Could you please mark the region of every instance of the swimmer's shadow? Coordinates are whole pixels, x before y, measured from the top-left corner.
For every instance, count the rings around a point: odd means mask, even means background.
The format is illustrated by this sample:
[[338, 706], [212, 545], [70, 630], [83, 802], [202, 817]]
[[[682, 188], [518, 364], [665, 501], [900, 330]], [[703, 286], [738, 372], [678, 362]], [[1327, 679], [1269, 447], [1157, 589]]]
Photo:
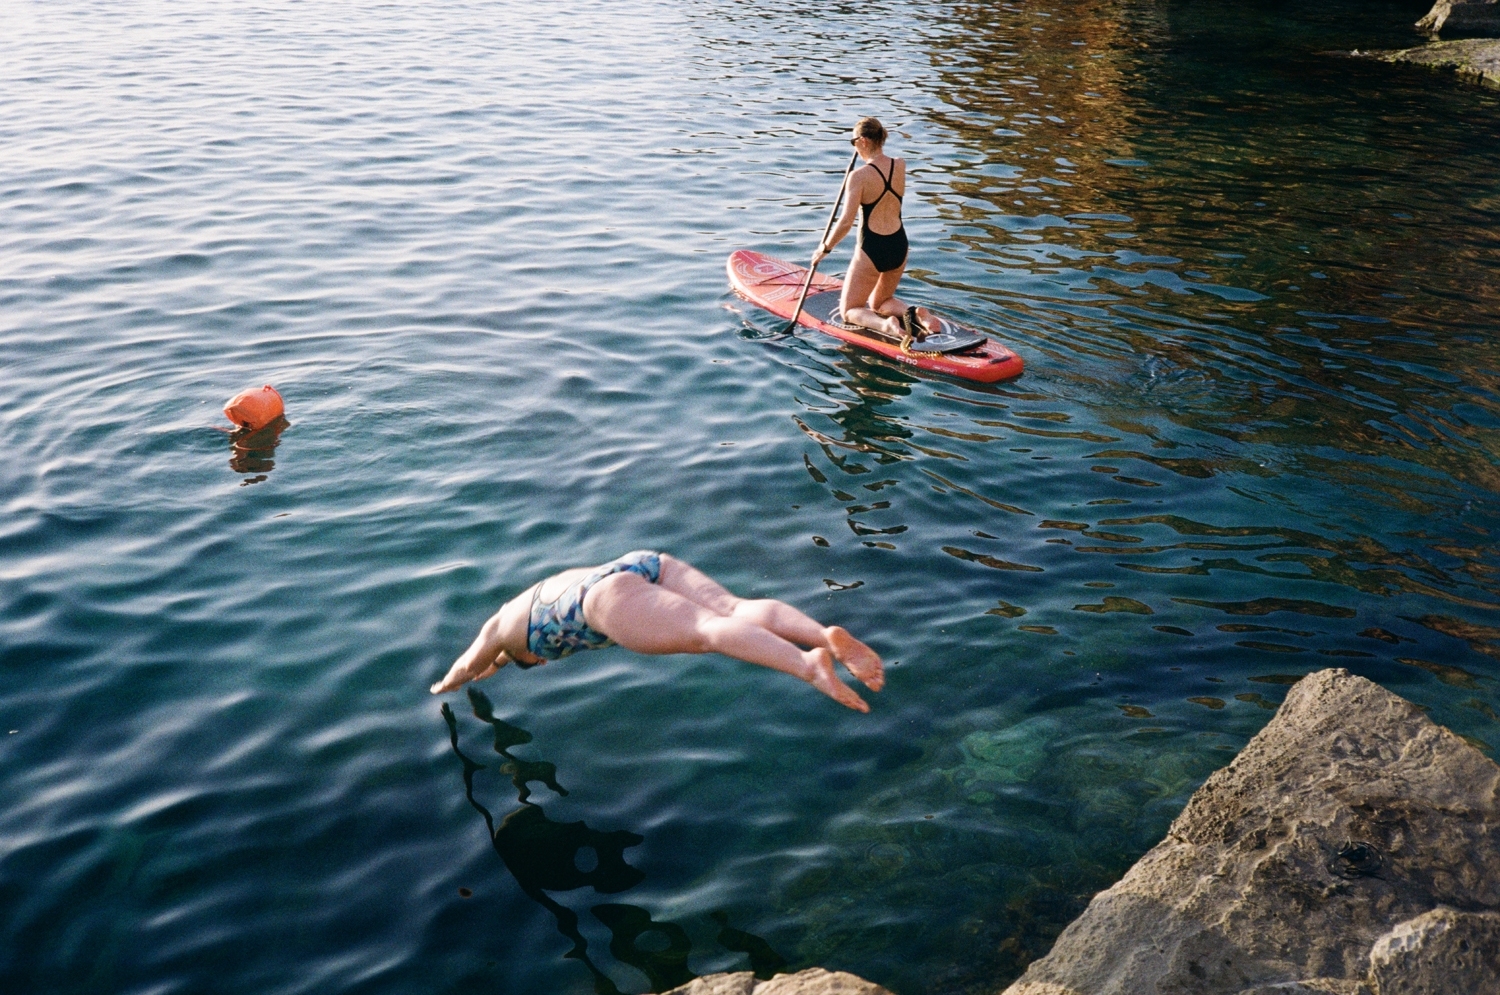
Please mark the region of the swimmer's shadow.
[[[583, 822], [561, 823], [548, 818], [539, 804], [530, 800], [532, 783], [541, 783], [559, 795], [567, 796], [550, 761], [520, 759], [510, 751], [533, 740], [532, 734], [495, 716], [492, 704], [482, 692], [470, 687], [468, 693], [475, 717], [493, 727], [493, 748], [504, 760], [497, 770], [510, 777], [521, 805], [497, 824], [491, 812], [474, 797], [474, 774], [487, 768], [465, 755], [458, 744], [458, 721], [447, 703], [441, 708], [454, 752], [462, 762], [467, 800], [484, 818], [497, 853], [524, 893], [553, 914], [560, 932], [574, 944], [565, 957], [579, 961], [592, 973], [596, 995], [621, 995], [614, 983], [592, 960], [575, 912], [551, 898], [547, 893], [591, 887], [599, 894], [618, 894], [644, 881], [645, 874], [627, 862], [624, 851], [645, 841], [643, 836], [624, 830], [601, 832]], [[688, 983], [696, 976], [687, 966], [692, 940], [678, 923], [653, 921], [647, 910], [631, 905], [614, 903], [592, 906], [590, 911], [611, 933], [609, 950], [621, 962], [636, 968], [649, 979], [652, 991], [662, 991]], [[787, 963], [763, 938], [731, 927], [724, 912], [710, 913], [720, 927], [716, 942], [726, 949], [747, 954], [757, 978], [769, 979]], [[654, 933], [657, 948], [665, 940], [665, 949], [641, 949], [638, 940]], [[592, 852], [594, 867], [580, 870], [580, 857]]]

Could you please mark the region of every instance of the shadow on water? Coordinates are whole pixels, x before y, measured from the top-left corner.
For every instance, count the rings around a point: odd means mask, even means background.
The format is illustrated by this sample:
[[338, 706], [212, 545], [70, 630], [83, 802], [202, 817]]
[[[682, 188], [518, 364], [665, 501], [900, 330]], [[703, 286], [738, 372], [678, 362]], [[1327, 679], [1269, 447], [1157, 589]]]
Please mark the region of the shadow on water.
[[230, 433], [231, 455], [229, 461], [230, 468], [236, 473], [248, 475], [241, 482], [241, 487], [265, 481], [275, 466], [274, 456], [282, 434], [291, 425], [284, 416], [279, 416], [274, 420], [259, 430], [249, 431], [242, 429]]
[[[612, 978], [591, 959], [578, 914], [548, 895], [591, 887], [597, 894], [614, 895], [638, 886], [646, 876], [626, 860], [625, 851], [644, 842], [644, 837], [625, 830], [599, 831], [582, 822], [564, 823], [549, 819], [540, 805], [530, 800], [532, 783], [539, 783], [565, 797], [552, 762], [518, 758], [511, 750], [531, 742], [532, 734], [497, 717], [487, 696], [472, 687], [467, 690], [475, 718], [493, 727], [493, 748], [504, 760], [497, 770], [510, 778], [521, 807], [507, 814], [497, 826], [492, 812], [475, 797], [474, 775], [487, 767], [472, 760], [460, 749], [458, 719], [446, 702], [440, 711], [449, 729], [451, 748], [462, 763], [466, 798], [484, 819], [496, 851], [524, 893], [553, 915], [560, 933], [574, 944], [564, 957], [579, 961], [591, 973], [596, 995], [622, 995]], [[655, 993], [682, 985], [697, 977], [686, 964], [693, 947], [687, 931], [678, 923], [654, 921], [647, 909], [624, 903], [602, 903], [588, 910], [610, 931], [609, 953], [617, 960], [642, 972]], [[725, 912], [710, 913], [719, 928], [715, 940], [722, 949], [747, 955], [756, 978], [768, 979], [788, 963], [764, 939], [731, 926]]]

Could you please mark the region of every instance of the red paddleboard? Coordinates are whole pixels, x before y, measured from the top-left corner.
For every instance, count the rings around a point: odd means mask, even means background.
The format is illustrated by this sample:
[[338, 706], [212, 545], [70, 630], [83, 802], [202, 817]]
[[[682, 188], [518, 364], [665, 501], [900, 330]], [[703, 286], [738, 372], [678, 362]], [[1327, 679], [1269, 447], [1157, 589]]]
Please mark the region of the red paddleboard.
[[[865, 329], [851, 329], [830, 318], [838, 308], [842, 282], [837, 278], [816, 273], [797, 323], [899, 362], [925, 370], [981, 382], [993, 382], [1021, 375], [1024, 361], [1017, 354], [987, 336], [973, 347], [947, 354], [920, 351], [920, 343], [914, 343], [911, 353], [903, 352], [898, 344]], [[782, 318], [790, 320], [808, 270], [752, 250], [737, 250], [728, 257], [727, 272], [732, 289], [742, 298]], [[953, 330], [974, 331], [947, 319], [942, 319]]]

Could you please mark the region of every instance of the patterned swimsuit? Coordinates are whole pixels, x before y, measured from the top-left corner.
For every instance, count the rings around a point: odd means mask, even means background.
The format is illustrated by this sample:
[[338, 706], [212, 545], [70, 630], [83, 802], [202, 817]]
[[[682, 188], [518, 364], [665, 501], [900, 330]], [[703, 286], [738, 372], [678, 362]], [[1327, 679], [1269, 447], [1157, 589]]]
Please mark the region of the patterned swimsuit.
[[528, 624], [527, 647], [531, 654], [545, 660], [556, 660], [581, 650], [602, 648], [613, 644], [613, 640], [587, 624], [583, 612], [584, 600], [591, 587], [606, 577], [623, 572], [635, 573], [652, 583], [659, 583], [661, 567], [659, 552], [639, 550], [624, 555], [599, 567], [566, 589], [552, 602], [543, 602], [540, 597], [542, 583], [535, 586]]

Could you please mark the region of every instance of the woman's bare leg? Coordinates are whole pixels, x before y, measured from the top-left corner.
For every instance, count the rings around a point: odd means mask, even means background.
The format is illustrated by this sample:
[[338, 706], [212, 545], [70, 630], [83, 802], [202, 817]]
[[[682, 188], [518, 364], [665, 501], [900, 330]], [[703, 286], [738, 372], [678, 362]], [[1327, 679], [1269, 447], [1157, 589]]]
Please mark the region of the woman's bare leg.
[[[906, 268], [906, 263], [894, 270], [879, 274], [870, 295], [870, 308], [879, 314], [894, 317], [899, 324], [907, 306], [893, 295]], [[940, 321], [935, 313], [924, 307], [917, 306], [917, 317], [919, 324], [930, 333], [941, 331]]]
[[835, 675], [833, 654], [821, 645], [805, 651], [772, 632], [744, 618], [717, 613], [672, 590], [628, 572], [605, 577], [590, 590], [584, 601], [584, 615], [588, 624], [631, 651], [655, 655], [715, 652], [795, 676], [847, 707], [868, 713], [868, 705]]
[[888, 317], [873, 309], [871, 302], [882, 275], [862, 251], [856, 250], [849, 266], [841, 296], [841, 310], [845, 322], [873, 330], [891, 338], [899, 339], [904, 335], [899, 318]]
[[659, 580], [661, 586], [685, 597], [689, 600], [720, 615], [731, 615], [738, 603], [742, 600], [710, 577], [684, 561], [665, 553], [659, 553], [661, 568]]
[[883, 666], [879, 655], [839, 626], [824, 626], [789, 604], [775, 599], [741, 599], [696, 568], [668, 554], [661, 554], [660, 585], [719, 615], [744, 619], [794, 644], [828, 649], [859, 680], [872, 690], [879, 691], [884, 685]]
[[[905, 263], [893, 270], [881, 273], [862, 252], [856, 251], [850, 265], [841, 299], [841, 306], [846, 321], [877, 331], [897, 339], [904, 338], [905, 332], [901, 319], [907, 306], [893, 296], [906, 267]], [[917, 311], [918, 323], [929, 332], [939, 331], [941, 327], [937, 315], [926, 308], [918, 306]]]

